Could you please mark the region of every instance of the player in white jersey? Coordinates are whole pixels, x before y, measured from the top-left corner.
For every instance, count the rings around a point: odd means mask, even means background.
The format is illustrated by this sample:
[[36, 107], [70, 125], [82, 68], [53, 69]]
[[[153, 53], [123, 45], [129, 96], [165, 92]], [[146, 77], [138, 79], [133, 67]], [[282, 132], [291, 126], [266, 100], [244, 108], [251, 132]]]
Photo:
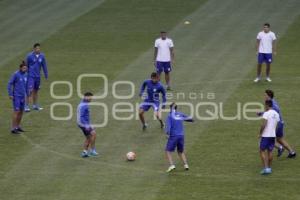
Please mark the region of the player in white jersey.
[[259, 82], [261, 79], [261, 74], [262, 64], [266, 62], [266, 81], [271, 82], [270, 76], [270, 72], [271, 64], [273, 60], [273, 55], [276, 55], [276, 39], [277, 39], [275, 35], [271, 30], [270, 32], [270, 24], [265, 22], [264, 26], [263, 31], [259, 32], [257, 36], [256, 48], [257, 54], [257, 58], [258, 62], [257, 67], [257, 76], [254, 82]]
[[174, 60], [174, 45], [172, 39], [171, 39], [167, 37], [167, 33], [165, 31], [161, 31], [161, 37], [155, 40], [154, 49], [154, 64], [156, 68], [156, 72], [160, 75], [163, 71], [165, 74], [165, 79], [167, 87], [165, 88], [170, 91], [170, 73], [172, 70], [172, 64]]
[[275, 145], [276, 131], [277, 125], [280, 120], [279, 114], [274, 110], [273, 109], [273, 104], [272, 100], [266, 100], [265, 103], [266, 110], [263, 114], [262, 119], [263, 117], [263, 123], [260, 130], [259, 137], [260, 139], [261, 137], [260, 146], [260, 156], [264, 167], [260, 174], [264, 175], [271, 174], [272, 172], [271, 166], [273, 158], [272, 153], [273, 150]]

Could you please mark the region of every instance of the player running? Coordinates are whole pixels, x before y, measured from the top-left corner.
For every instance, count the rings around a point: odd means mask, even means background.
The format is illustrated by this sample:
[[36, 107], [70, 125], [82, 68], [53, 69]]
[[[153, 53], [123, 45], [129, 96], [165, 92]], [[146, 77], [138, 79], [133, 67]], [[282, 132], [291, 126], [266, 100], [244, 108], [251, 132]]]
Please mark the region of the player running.
[[270, 75], [270, 70], [272, 61], [272, 54], [276, 55], [276, 38], [275, 34], [271, 31], [270, 30], [270, 24], [265, 22], [264, 26], [263, 31], [259, 32], [257, 36], [256, 48], [257, 52], [258, 59], [257, 70], [257, 76], [254, 82], [259, 82], [261, 79], [261, 73], [262, 65], [265, 61], [266, 65], [266, 81], [271, 82]]
[[165, 108], [166, 98], [166, 93], [164, 88], [159, 81], [159, 77], [157, 73], [153, 72], [151, 75], [151, 79], [145, 80], [142, 85], [140, 91], [139, 96], [142, 97], [145, 90], [147, 87], [147, 96], [144, 101], [140, 106], [139, 111], [139, 117], [141, 121], [143, 130], [147, 129], [147, 125], [145, 122], [144, 116], [144, 112], [148, 111], [151, 107], [153, 108], [155, 116], [159, 121], [161, 125], [161, 128], [164, 128], [164, 124], [161, 118], [160, 107], [160, 93], [162, 94], [162, 98], [163, 102], [162, 106], [163, 110]]
[[170, 172], [176, 168], [173, 161], [172, 154], [175, 150], [177, 148], [178, 155], [184, 164], [184, 168], [185, 170], [189, 170], [189, 165], [188, 167], [187, 159], [184, 152], [184, 130], [183, 121], [192, 122], [194, 122], [192, 118], [182, 113], [177, 111], [177, 105], [173, 102], [170, 106], [170, 112], [166, 120], [166, 126], [165, 130], [167, 135], [168, 141], [165, 148], [166, 156], [170, 165], [168, 169], [167, 168], [167, 172]]
[[259, 137], [260, 139], [261, 137], [260, 146], [260, 156], [264, 167], [260, 174], [264, 175], [271, 174], [272, 172], [271, 166], [273, 158], [272, 152], [275, 144], [276, 130], [277, 125], [280, 120], [279, 114], [274, 110], [273, 109], [273, 104], [271, 100], [266, 100], [265, 103], [266, 110], [263, 114], [262, 116], [263, 120], [263, 123], [260, 130]]
[[292, 158], [296, 157], [296, 153], [287, 142], [284, 138], [284, 122], [282, 118], [282, 116], [279, 105], [278, 104], [276, 100], [275, 102], [274, 96], [274, 92], [271, 90], [266, 90], [265, 93], [265, 99], [267, 100], [271, 100], [273, 105], [273, 107], [272, 108], [279, 114], [280, 118], [276, 131], [276, 141], [281, 145], [276, 146], [278, 149], [278, 155], [276, 156], [280, 157], [282, 154], [284, 150], [284, 148], [289, 151], [288, 158]]
[[154, 57], [154, 64], [156, 68], [156, 72], [157, 72], [159, 76], [163, 72], [165, 73], [165, 77], [166, 85], [167, 85], [166, 89], [169, 90], [171, 89], [170, 84], [170, 72], [172, 71], [172, 67], [171, 64], [174, 60], [174, 45], [172, 39], [171, 39], [167, 37], [167, 33], [165, 31], [161, 31], [161, 37], [155, 40]]
[[30, 108], [29, 103], [33, 103], [32, 107], [34, 111], [35, 110], [41, 110], [44, 108], [41, 108], [38, 104], [38, 92], [40, 88], [40, 84], [41, 80], [40, 73], [42, 67], [44, 73], [45, 79], [48, 79], [48, 73], [46, 61], [45, 57], [43, 53], [41, 53], [40, 45], [41, 44], [37, 43], [33, 45], [33, 51], [27, 55], [26, 64], [27, 62], [28, 70], [28, 93], [29, 91], [28, 97], [26, 101], [25, 112], [30, 112]]
[[98, 154], [96, 151], [95, 145], [96, 137], [96, 132], [94, 128], [92, 126], [90, 121], [90, 117], [89, 104], [92, 100], [93, 94], [89, 92], [86, 92], [83, 99], [78, 106], [77, 111], [77, 123], [79, 127], [82, 131], [86, 138], [86, 139], [83, 146], [84, 146], [84, 150], [81, 154], [82, 157], [97, 156]]
[[12, 101], [14, 110], [12, 118], [12, 126], [11, 133], [16, 134], [18, 134], [25, 131], [20, 127], [21, 122], [24, 108], [25, 104], [25, 100], [27, 93], [27, 87], [26, 89], [27, 81], [27, 67], [24, 61], [19, 65], [19, 70], [14, 73], [9, 80], [7, 88], [9, 97]]

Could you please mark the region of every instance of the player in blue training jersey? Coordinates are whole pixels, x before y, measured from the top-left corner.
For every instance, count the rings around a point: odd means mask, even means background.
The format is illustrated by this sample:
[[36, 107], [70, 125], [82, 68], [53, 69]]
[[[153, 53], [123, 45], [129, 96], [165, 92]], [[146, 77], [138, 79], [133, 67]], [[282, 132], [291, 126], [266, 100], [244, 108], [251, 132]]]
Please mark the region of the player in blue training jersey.
[[177, 147], [177, 149], [178, 155], [184, 164], [184, 166], [185, 170], [189, 170], [189, 168], [186, 157], [184, 151], [184, 130], [183, 121], [192, 122], [194, 122], [192, 118], [182, 113], [177, 111], [177, 105], [173, 102], [170, 106], [170, 112], [166, 120], [166, 126], [165, 131], [167, 135], [168, 141], [166, 145], [165, 152], [166, 150], [166, 156], [170, 165], [167, 171], [168, 172], [170, 172], [175, 169], [175, 166], [172, 157], [172, 151], [173, 153]]
[[38, 104], [38, 92], [40, 88], [41, 81], [41, 77], [40, 72], [42, 67], [44, 73], [45, 79], [48, 79], [48, 73], [46, 61], [44, 54], [41, 51], [39, 42], [33, 45], [33, 51], [27, 55], [26, 62], [26, 63], [28, 67], [28, 81], [27, 85], [28, 89], [28, 97], [26, 101], [25, 112], [29, 112], [30, 108], [29, 103], [33, 103], [32, 109], [36, 110], [42, 110], [42, 109]]
[[147, 87], [147, 96], [144, 101], [140, 106], [139, 111], [139, 117], [142, 123], [143, 130], [147, 129], [147, 125], [145, 122], [144, 116], [144, 112], [149, 110], [152, 107], [154, 111], [155, 115], [159, 121], [162, 129], [164, 126], [164, 124], [161, 118], [160, 107], [160, 93], [162, 94], [162, 98], [163, 102], [162, 106], [163, 110], [165, 108], [166, 98], [166, 94], [165, 90], [163, 86], [159, 81], [159, 77], [157, 73], [153, 72], [151, 75], [151, 79], [147, 80], [144, 81], [141, 87], [139, 96], [142, 97], [145, 90]]
[[86, 138], [85, 142], [84, 143], [84, 149], [82, 153], [81, 154], [82, 157], [97, 156], [98, 154], [96, 151], [95, 145], [96, 137], [96, 132], [94, 128], [92, 126], [90, 120], [90, 115], [89, 104], [92, 100], [93, 94], [89, 92], [86, 92], [83, 99], [78, 106], [77, 111], [77, 123], [79, 127], [82, 131]]
[[273, 104], [273, 109], [279, 114], [280, 118], [276, 131], [276, 141], [281, 145], [276, 145], [276, 147], [278, 150], [278, 155], [276, 156], [280, 157], [285, 149], [288, 150], [289, 154], [288, 153], [288, 158], [292, 158], [296, 157], [296, 152], [295, 152], [284, 138], [284, 123], [280, 109], [279, 105], [278, 104], [275, 100], [274, 97], [274, 93], [273, 91], [268, 89], [268, 90], [265, 91], [265, 99], [267, 100], [271, 100]]
[[14, 73], [9, 80], [7, 88], [9, 97], [12, 100], [14, 111], [12, 118], [12, 128], [11, 133], [15, 134], [19, 134], [20, 132], [24, 132], [24, 131], [20, 126], [22, 118], [24, 108], [25, 104], [25, 100], [27, 93], [27, 87], [26, 89], [27, 81], [27, 67], [24, 61], [19, 65], [19, 70]]

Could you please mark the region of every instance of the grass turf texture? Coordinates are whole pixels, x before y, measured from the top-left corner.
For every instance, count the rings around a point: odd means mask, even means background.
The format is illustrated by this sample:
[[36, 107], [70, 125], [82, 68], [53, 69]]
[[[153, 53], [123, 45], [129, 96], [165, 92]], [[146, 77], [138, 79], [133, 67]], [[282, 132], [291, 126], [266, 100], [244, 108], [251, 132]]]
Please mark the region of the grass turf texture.
[[[287, 4], [276, 0], [267, 10], [268, 1], [263, 1], [261, 8], [257, 8], [258, 1], [246, 2], [226, 1], [221, 4], [211, 0], [202, 5], [197, 1], [165, 1], [165, 4], [157, 1], [108, 1], [69, 24], [42, 42], [49, 64], [51, 81], [58, 80], [67, 80], [75, 83], [77, 76], [82, 73], [105, 73], [110, 80], [131, 80], [138, 86], [141, 80], [148, 76], [152, 69], [152, 43], [159, 29], [172, 30], [170, 34], [175, 41], [176, 49], [176, 62], [173, 75], [175, 92], [216, 92], [217, 101], [225, 102], [227, 113], [234, 113], [235, 102], [262, 101], [264, 88], [271, 88], [275, 90], [287, 124], [287, 137], [293, 145], [299, 146], [297, 116], [297, 105], [299, 98], [292, 88], [296, 90], [299, 83], [297, 64], [298, 64], [299, 44], [298, 40], [300, 19], [296, 17], [299, 6], [298, 1], [291, 1]], [[296, 188], [299, 183], [299, 161], [282, 158], [274, 161], [274, 174], [269, 177], [262, 177], [258, 174], [260, 167], [260, 161], [257, 154], [257, 135], [259, 122], [231, 121], [198, 122], [187, 126], [187, 150], [192, 170], [187, 173], [183, 172], [178, 164], [178, 171], [170, 175], [165, 175], [166, 164], [162, 153], [165, 141], [157, 123], [150, 120], [150, 127], [147, 133], [141, 133], [139, 121], [121, 122], [110, 120], [106, 128], [98, 130], [97, 146], [101, 157], [84, 160], [79, 157], [80, 147], [83, 138], [75, 124], [75, 118], [66, 122], [52, 121], [49, 116], [49, 105], [56, 100], [49, 97], [49, 83], [44, 82], [44, 87], [41, 93], [41, 103], [46, 106], [45, 112], [28, 114], [24, 120], [24, 127], [29, 131], [20, 137], [9, 136], [8, 130], [10, 121], [8, 117], [10, 102], [2, 98], [1, 107], [5, 108], [1, 114], [1, 154], [0, 173], [1, 198], [6, 199], [179, 199], [187, 198], [192, 199], [257, 199], [261, 197], [265, 199], [279, 198], [288, 195], [285, 199], [299, 199]], [[279, 53], [275, 60], [273, 71], [273, 84], [252, 84], [255, 62], [253, 38], [265, 20], [271, 21], [275, 31], [280, 34]], [[5, 91], [6, 80], [22, 56], [18, 56], [1, 68], [1, 91]], [[131, 149], [137, 152], [138, 159], [132, 163], [125, 162], [125, 153]], [[99, 89], [99, 83], [94, 81], [83, 86], [97, 92]], [[75, 93], [72, 98], [65, 101], [73, 104], [74, 110], [79, 100]], [[109, 97], [103, 101], [110, 106], [117, 101]], [[193, 23], [189, 26], [183, 26], [182, 22], [186, 19]], [[56, 94], [62, 94], [65, 89], [60, 89]], [[57, 114], [64, 114], [63, 110], [57, 110]], [[272, 12], [266, 18], [265, 12]], [[136, 104], [136, 98], [129, 101]]]

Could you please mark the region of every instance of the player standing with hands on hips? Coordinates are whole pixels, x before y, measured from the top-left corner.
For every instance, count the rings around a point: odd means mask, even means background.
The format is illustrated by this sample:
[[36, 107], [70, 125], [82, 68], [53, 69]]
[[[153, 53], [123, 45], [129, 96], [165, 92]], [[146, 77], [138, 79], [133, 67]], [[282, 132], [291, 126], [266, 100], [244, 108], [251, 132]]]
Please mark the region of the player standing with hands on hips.
[[261, 79], [261, 74], [262, 64], [266, 62], [266, 81], [271, 82], [270, 76], [270, 72], [271, 64], [273, 60], [273, 55], [277, 55], [276, 48], [276, 39], [277, 39], [275, 35], [271, 30], [270, 32], [270, 24], [265, 22], [264, 26], [263, 31], [259, 32], [257, 36], [257, 40], [256, 45], [258, 64], [257, 65], [257, 76], [254, 82], [259, 82]]
[[33, 110], [38, 110], [38, 111], [43, 109], [38, 104], [38, 92], [40, 88], [41, 80], [40, 72], [42, 67], [44, 73], [45, 79], [48, 79], [48, 73], [46, 61], [44, 54], [41, 51], [40, 46], [42, 46], [38, 43], [35, 43], [33, 47], [33, 51], [27, 55], [26, 63], [28, 67], [28, 81], [27, 85], [28, 89], [28, 96], [26, 102], [25, 112], [30, 112], [30, 110], [29, 103], [33, 103], [33, 107], [32, 105]]
[[11, 133], [15, 134], [19, 134], [20, 132], [24, 132], [24, 131], [20, 126], [21, 121], [25, 104], [25, 99], [27, 94], [27, 90], [26, 86], [27, 84], [27, 67], [24, 61], [19, 65], [19, 70], [14, 73], [11, 77], [8, 83], [7, 87], [9, 98], [12, 100], [14, 111], [12, 118], [12, 126]]
[[154, 51], [154, 64], [156, 68], [156, 72], [158, 73], [159, 77], [163, 71], [165, 74], [165, 79], [167, 87], [166, 88], [167, 90], [171, 90], [170, 83], [170, 73], [172, 70], [172, 65], [174, 61], [174, 45], [172, 39], [168, 38], [167, 35], [166, 31], [161, 31], [160, 36], [161, 37], [155, 40]]

